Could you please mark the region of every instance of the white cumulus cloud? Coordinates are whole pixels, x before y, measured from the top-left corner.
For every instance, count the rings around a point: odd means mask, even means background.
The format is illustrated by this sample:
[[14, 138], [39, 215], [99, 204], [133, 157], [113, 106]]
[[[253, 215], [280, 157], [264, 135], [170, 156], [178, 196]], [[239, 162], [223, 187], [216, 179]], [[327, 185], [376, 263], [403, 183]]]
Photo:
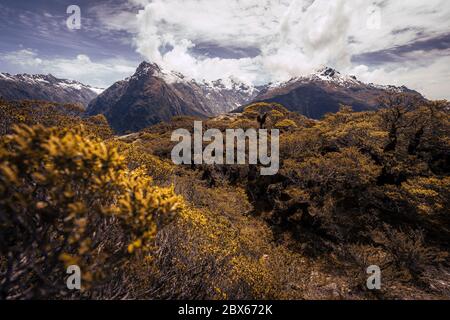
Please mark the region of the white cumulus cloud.
[[[385, 50], [447, 34], [450, 29], [450, 3], [445, 0], [411, 0], [407, 2], [398, 0], [355, 0], [351, 1], [339, 0], [332, 1], [324, 0], [213, 0], [130, 0], [132, 4], [143, 6], [136, 17], [134, 29], [134, 46], [142, 56], [169, 69], [180, 71], [192, 77], [211, 80], [232, 75], [249, 82], [279, 81], [310, 72], [324, 64], [345, 71], [364, 70], [364, 66], [352, 64], [352, 57], [364, 53]], [[381, 66], [378, 71], [367, 67], [366, 72], [359, 72], [362, 76], [375, 82], [383, 81], [394, 76], [415, 89], [422, 87], [415, 79], [419, 73], [427, 71], [427, 66], [410, 64], [406, 62], [398, 65]], [[209, 46], [216, 48], [249, 48], [258, 50], [256, 56], [229, 58], [200, 55], [195, 48]], [[422, 76], [428, 77], [441, 78], [448, 74], [448, 66], [440, 70], [431, 58], [428, 65], [432, 71]], [[432, 96], [446, 96], [434, 85], [432, 89], [423, 88]]]
[[120, 80], [132, 74], [135, 70], [136, 66], [127, 60], [114, 58], [97, 61], [92, 61], [88, 55], [80, 54], [72, 58], [43, 58], [39, 57], [38, 53], [29, 49], [23, 49], [18, 51], [10, 52], [0, 57], [1, 64], [7, 64], [15, 67], [15, 70], [20, 70], [25, 73], [48, 73], [60, 78], [77, 80], [83, 83], [105, 88], [112, 84], [112, 81]]

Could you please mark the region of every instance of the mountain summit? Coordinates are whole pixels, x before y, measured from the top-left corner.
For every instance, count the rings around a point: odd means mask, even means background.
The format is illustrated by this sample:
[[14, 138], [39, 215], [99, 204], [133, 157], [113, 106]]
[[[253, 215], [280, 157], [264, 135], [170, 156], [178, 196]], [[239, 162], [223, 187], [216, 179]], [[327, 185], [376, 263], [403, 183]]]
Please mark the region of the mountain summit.
[[[365, 83], [360, 81], [354, 76], [344, 75], [336, 70], [329, 67], [324, 67], [309, 75], [293, 78], [286, 82], [271, 84], [267, 85], [254, 99], [254, 102], [280, 103], [290, 110], [301, 114], [311, 118], [318, 119], [322, 117], [327, 113], [333, 113], [338, 111], [341, 104], [350, 106], [356, 111], [374, 110], [378, 108], [378, 99], [383, 96], [390, 93], [403, 93], [423, 98], [418, 92], [409, 89], [405, 87], [385, 86]], [[236, 111], [242, 111], [241, 107]]]
[[142, 62], [138, 67], [134, 75], [122, 81], [117, 82], [90, 103], [87, 112], [90, 116], [101, 113], [105, 115], [114, 129], [119, 132], [136, 131], [156, 123], [170, 120], [173, 116], [188, 115], [202, 117], [214, 116], [231, 111], [238, 107], [251, 101], [258, 93], [257, 89], [231, 78], [212, 82], [200, 82], [190, 79], [179, 73], [164, 70], [154, 63]]

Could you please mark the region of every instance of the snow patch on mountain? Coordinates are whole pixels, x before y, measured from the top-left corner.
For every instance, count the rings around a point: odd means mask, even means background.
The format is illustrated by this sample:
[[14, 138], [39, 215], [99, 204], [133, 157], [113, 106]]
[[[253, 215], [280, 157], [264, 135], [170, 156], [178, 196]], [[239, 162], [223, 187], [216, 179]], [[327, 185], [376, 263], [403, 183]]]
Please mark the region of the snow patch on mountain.
[[13, 100], [31, 99], [52, 101], [57, 102], [66, 102], [81, 103], [86, 106], [94, 98], [103, 92], [104, 89], [83, 84], [77, 81], [57, 78], [50, 74], [46, 75], [38, 74], [34, 75], [28, 74], [20, 74], [12, 75], [8, 73], [0, 73], [0, 80], [1, 84], [0, 91], [0, 96], [6, 99]]
[[143, 62], [138, 68], [135, 74], [131, 77], [125, 80], [141, 78], [143, 76], [150, 76], [157, 77], [164, 80], [168, 84], [177, 84], [195, 85], [201, 87], [205, 90], [219, 92], [226, 90], [239, 92], [248, 95], [254, 95], [257, 90], [252, 84], [245, 83], [232, 76], [225, 78], [211, 81], [203, 80], [200, 81], [190, 77], [188, 77], [176, 71], [169, 71], [161, 69], [157, 64]]
[[347, 88], [353, 88], [370, 87], [376, 89], [389, 91], [398, 93], [410, 90], [404, 86], [398, 87], [390, 85], [379, 85], [371, 83], [365, 83], [357, 79], [356, 76], [342, 74], [338, 71], [332, 68], [324, 66], [320, 68], [314, 72], [308, 75], [301, 76], [295, 77], [287, 81], [282, 81], [274, 83], [269, 83], [265, 88], [269, 90], [289, 86], [295, 84], [304, 84], [317, 82], [321, 82], [338, 87]]
[[42, 75], [38, 74], [36, 75], [24, 74], [20, 74], [12, 75], [8, 73], [0, 73], [0, 78], [4, 80], [12, 81], [17, 82], [24, 82], [31, 85], [36, 84], [52, 85], [62, 87], [60, 88], [67, 89], [80, 90], [84, 89], [89, 90], [97, 94], [99, 94], [104, 91], [104, 89], [90, 86], [91, 85], [86, 85], [74, 80], [59, 79], [50, 74], [48, 75]]

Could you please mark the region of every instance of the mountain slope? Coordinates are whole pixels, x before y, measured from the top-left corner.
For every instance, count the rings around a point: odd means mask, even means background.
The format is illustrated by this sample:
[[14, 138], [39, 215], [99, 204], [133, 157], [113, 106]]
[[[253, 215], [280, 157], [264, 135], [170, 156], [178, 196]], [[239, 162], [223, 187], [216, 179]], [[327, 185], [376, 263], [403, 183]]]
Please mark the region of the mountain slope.
[[[418, 92], [409, 89], [405, 87], [383, 86], [371, 84], [366, 84], [358, 80], [353, 76], [346, 76], [333, 69], [325, 67], [314, 73], [308, 76], [294, 78], [287, 82], [267, 85], [255, 98], [253, 102], [258, 102], [279, 103], [283, 105], [291, 111], [294, 111], [311, 118], [318, 119], [327, 113], [333, 113], [338, 111], [341, 104], [352, 106], [355, 111], [375, 110], [378, 106], [377, 99], [391, 92], [411, 94], [423, 98]], [[242, 112], [243, 107], [236, 110]]]
[[61, 103], [79, 103], [86, 107], [91, 100], [101, 93], [102, 89], [96, 88], [71, 80], [59, 79], [51, 75], [33, 75], [25, 74], [11, 75], [7, 73], [0, 73], [0, 97], [7, 100], [43, 100]]
[[158, 122], [170, 120], [173, 116], [186, 115], [204, 117], [212, 116], [231, 111], [237, 107], [248, 102], [257, 95], [258, 90], [232, 79], [220, 80], [211, 83], [205, 82], [199, 82], [186, 78], [181, 74], [174, 72], [165, 72], [158, 65], [149, 63], [143, 61], [132, 77], [116, 83], [105, 91], [90, 103], [87, 111], [87, 115], [95, 115], [101, 113], [105, 115], [114, 129], [119, 132], [132, 131], [137, 131]]

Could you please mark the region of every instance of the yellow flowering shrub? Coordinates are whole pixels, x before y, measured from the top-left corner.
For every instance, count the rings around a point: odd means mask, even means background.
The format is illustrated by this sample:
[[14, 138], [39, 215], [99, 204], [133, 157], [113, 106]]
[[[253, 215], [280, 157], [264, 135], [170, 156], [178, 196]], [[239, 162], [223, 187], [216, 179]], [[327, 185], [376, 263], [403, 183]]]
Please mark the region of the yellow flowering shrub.
[[295, 128], [297, 127], [296, 123], [292, 120], [288, 119], [284, 119], [280, 121], [278, 121], [275, 125], [275, 127], [279, 129], [286, 129]]
[[393, 190], [387, 193], [392, 200], [399, 202], [405, 201], [409, 207], [424, 215], [445, 215], [448, 211], [450, 188], [450, 177], [439, 178], [435, 177], [430, 178], [420, 177], [409, 180], [402, 184], [400, 190]]
[[244, 113], [245, 114], [249, 114], [254, 113], [258, 114], [265, 113], [270, 113], [274, 111], [275, 110], [283, 114], [288, 114], [289, 112], [285, 107], [280, 104], [276, 103], [257, 102], [250, 105], [245, 108]]
[[126, 143], [114, 140], [108, 143], [111, 145], [117, 147], [119, 151], [125, 158], [128, 165], [129, 169], [134, 169], [140, 167], [144, 167], [149, 175], [156, 181], [161, 184], [166, 184], [171, 181], [175, 170], [174, 164], [168, 160], [162, 160], [158, 157], [151, 154], [139, 143]]
[[40, 124], [46, 127], [56, 127], [61, 129], [74, 127], [83, 124], [85, 128], [85, 135], [98, 137], [102, 139], [107, 139], [113, 137], [113, 132], [108, 123], [104, 115], [98, 115], [91, 117], [83, 117], [84, 107], [77, 104], [61, 104], [43, 101], [27, 101], [9, 102], [0, 100], [0, 135], [10, 133], [14, 124], [25, 124], [30, 126]]
[[182, 198], [176, 195], [173, 188], [162, 188], [154, 186], [151, 178], [142, 167], [130, 170], [124, 157], [113, 147], [107, 147], [102, 141], [86, 139], [82, 127], [71, 129], [49, 129], [39, 125], [31, 127], [23, 125], [13, 127], [13, 134], [2, 137], [0, 148], [0, 256], [5, 257], [8, 271], [5, 278], [0, 280], [2, 299], [10, 295], [34, 298], [60, 292], [64, 282], [65, 272], [62, 262], [67, 266], [75, 264], [81, 267], [85, 289], [99, 285], [126, 262], [130, 254], [138, 251], [151, 255], [156, 234], [183, 206]]
[[190, 183], [195, 177], [179, 177], [177, 188], [190, 204], [182, 209], [175, 222], [162, 231], [158, 237], [159, 254], [155, 261], [155, 272], [152, 287], [159, 288], [154, 297], [158, 299], [268, 299], [299, 298], [302, 291], [284, 289], [289, 281], [300, 283], [299, 279], [309, 272], [300, 257], [275, 244], [270, 230], [264, 222], [245, 214], [251, 207], [246, 194], [242, 188], [219, 187], [212, 189], [206, 188], [197, 179], [195, 184]]
[[270, 117], [277, 119], [278, 118], [282, 118], [286, 115], [285, 114], [279, 111], [274, 109], [274, 111], [273, 109], [270, 113]]

